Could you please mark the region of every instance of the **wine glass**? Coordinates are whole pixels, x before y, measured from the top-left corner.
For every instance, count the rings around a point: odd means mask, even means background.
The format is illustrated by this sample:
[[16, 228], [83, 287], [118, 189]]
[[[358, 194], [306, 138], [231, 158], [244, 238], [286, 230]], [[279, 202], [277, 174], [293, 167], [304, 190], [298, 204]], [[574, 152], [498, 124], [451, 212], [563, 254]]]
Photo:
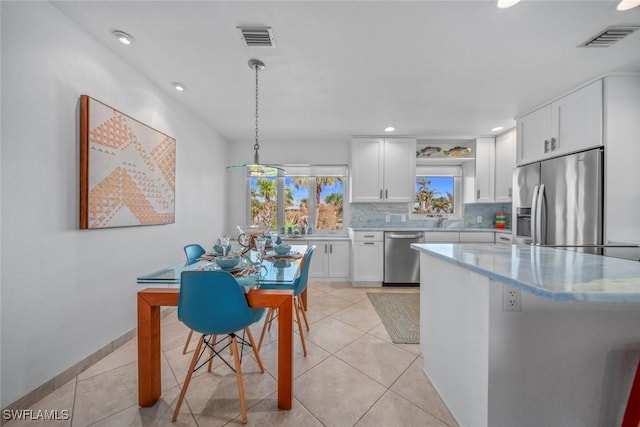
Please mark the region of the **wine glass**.
[[228, 235], [224, 235], [219, 237], [220, 245], [222, 246], [224, 254], [226, 255], [229, 251], [230, 250], [229, 246], [230, 242], [230, 236]]
[[258, 253], [258, 255], [260, 255], [264, 252], [266, 245], [266, 238], [263, 236], [257, 236], [255, 240], [256, 249]]
[[271, 239], [272, 245], [272, 246], [276, 246], [277, 244], [277, 239], [279, 234], [277, 230], [271, 230], [268, 232]]

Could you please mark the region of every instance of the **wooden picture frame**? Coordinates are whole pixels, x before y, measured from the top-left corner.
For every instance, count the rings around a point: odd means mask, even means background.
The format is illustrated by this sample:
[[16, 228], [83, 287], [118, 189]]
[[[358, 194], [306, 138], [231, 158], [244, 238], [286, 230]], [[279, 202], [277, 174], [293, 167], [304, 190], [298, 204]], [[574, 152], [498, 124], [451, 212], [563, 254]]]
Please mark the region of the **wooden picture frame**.
[[146, 225], [175, 223], [175, 178], [176, 140], [87, 95], [80, 95], [80, 208], [79, 229], [94, 229]]

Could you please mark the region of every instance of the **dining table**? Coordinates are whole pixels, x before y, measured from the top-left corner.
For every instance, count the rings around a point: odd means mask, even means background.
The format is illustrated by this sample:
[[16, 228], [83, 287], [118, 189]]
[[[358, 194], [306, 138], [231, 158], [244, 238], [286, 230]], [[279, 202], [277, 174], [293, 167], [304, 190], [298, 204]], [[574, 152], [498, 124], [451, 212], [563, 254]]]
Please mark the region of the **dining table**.
[[[294, 281], [298, 273], [302, 256], [307, 249], [307, 245], [292, 245], [290, 256], [280, 256], [268, 250], [260, 254], [253, 250], [247, 252], [242, 256], [240, 265], [231, 271], [244, 289], [247, 300], [250, 307], [279, 308], [278, 334], [277, 395], [278, 408], [290, 410], [292, 406], [293, 396], [293, 294]], [[138, 277], [137, 284], [146, 286], [137, 292], [138, 369], [138, 404], [142, 407], [152, 407], [161, 396], [161, 307], [178, 306], [181, 274], [184, 271], [201, 270], [219, 270], [214, 258], [215, 254], [206, 253], [211, 256], [188, 265], [184, 261]], [[306, 291], [300, 296], [306, 301]]]

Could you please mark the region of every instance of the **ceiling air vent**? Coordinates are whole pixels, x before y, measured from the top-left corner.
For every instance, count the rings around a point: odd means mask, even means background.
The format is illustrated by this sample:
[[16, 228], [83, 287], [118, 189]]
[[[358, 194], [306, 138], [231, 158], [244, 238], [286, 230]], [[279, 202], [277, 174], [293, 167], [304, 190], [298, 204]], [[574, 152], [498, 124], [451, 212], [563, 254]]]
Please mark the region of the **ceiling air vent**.
[[275, 41], [271, 27], [236, 27], [240, 32], [243, 39], [247, 47], [252, 47], [275, 48]]
[[628, 36], [640, 28], [640, 26], [613, 26], [607, 28], [577, 47], [608, 47]]

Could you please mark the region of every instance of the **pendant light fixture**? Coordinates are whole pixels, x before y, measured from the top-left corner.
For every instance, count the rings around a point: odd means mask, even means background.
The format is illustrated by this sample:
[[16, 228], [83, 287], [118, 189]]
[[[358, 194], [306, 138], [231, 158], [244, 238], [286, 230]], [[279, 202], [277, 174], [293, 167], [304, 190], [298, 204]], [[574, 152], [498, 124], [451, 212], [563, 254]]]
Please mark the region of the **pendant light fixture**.
[[285, 170], [276, 166], [268, 165], [261, 165], [259, 158], [259, 129], [258, 125], [259, 111], [259, 98], [258, 73], [265, 68], [265, 64], [261, 61], [257, 59], [251, 59], [248, 63], [249, 67], [255, 70], [255, 137], [253, 162], [247, 164], [227, 166], [227, 169], [242, 169], [246, 171], [246, 175], [251, 177], [270, 176], [284, 176]]

